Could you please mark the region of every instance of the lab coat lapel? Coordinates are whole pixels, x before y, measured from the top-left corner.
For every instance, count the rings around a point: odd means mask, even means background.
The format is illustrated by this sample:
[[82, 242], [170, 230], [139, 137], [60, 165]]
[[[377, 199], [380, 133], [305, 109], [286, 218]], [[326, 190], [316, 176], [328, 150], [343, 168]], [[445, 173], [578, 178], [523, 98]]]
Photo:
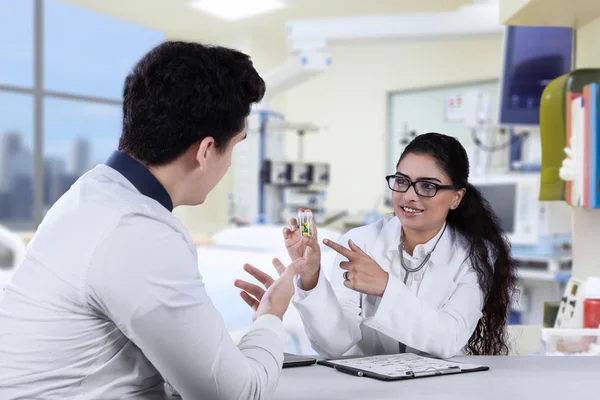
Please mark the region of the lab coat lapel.
[[454, 256], [453, 247], [454, 235], [454, 231], [449, 225], [432, 254], [425, 273], [423, 275], [422, 281], [417, 295], [421, 299], [433, 307], [438, 308], [442, 307], [456, 288], [456, 284], [453, 279], [456, 272], [456, 268], [451, 268], [450, 265]]
[[454, 241], [454, 230], [449, 224], [446, 228], [435, 249], [432, 253], [430, 259], [433, 264], [437, 266], [447, 264], [452, 256], [452, 244]]
[[[386, 221], [368, 254], [379, 264], [382, 269], [391, 274], [394, 269], [394, 262], [399, 263], [398, 248], [400, 240], [400, 233], [401, 227], [398, 218], [395, 216]], [[394, 354], [398, 353], [399, 345], [397, 341], [384, 334], [379, 331], [375, 331], [385, 354]], [[376, 311], [382, 298], [378, 296], [364, 296], [363, 300], [367, 303], [372, 313]]]
[[387, 272], [391, 271], [394, 258], [394, 253], [397, 253], [400, 239], [400, 224], [398, 218], [394, 216], [389, 218], [385, 223], [373, 244], [371, 249], [367, 249], [367, 253]]

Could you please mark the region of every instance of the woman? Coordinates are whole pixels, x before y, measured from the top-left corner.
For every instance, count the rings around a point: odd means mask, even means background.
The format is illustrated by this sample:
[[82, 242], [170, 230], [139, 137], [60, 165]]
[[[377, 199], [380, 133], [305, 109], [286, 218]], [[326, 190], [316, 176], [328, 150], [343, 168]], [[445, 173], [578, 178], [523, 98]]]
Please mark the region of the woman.
[[326, 278], [320, 265], [320, 253], [317, 238], [300, 239], [296, 222], [284, 230], [286, 247], [293, 260], [304, 256], [308, 262], [297, 275], [294, 303], [301, 316], [313, 348], [323, 357], [336, 358], [345, 355], [370, 355], [413, 352], [447, 359], [458, 354], [493, 355], [507, 354], [508, 348], [505, 326], [516, 277], [515, 266], [497, 220], [488, 203], [468, 181], [469, 165], [466, 152], [457, 139], [437, 133], [429, 133], [417, 137], [406, 147], [397, 165], [396, 174], [385, 177], [391, 190], [395, 214], [372, 224], [354, 229], [342, 237], [339, 244], [328, 241], [323, 242], [338, 253], [330, 279]]

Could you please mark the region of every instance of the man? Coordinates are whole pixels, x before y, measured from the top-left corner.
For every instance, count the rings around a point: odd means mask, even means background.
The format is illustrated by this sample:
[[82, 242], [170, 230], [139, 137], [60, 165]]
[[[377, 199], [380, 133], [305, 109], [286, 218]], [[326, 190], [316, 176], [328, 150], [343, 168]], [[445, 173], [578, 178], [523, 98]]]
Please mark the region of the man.
[[11, 280], [0, 301], [0, 398], [118, 399], [123, 398], [165, 399], [165, 380], [185, 399], [257, 399], [272, 396], [283, 363], [284, 333], [281, 319], [293, 294], [293, 275], [302, 261], [285, 268], [275, 260], [280, 277], [277, 281], [265, 280], [268, 291], [258, 299], [242, 296], [256, 311], [253, 327], [236, 347], [225, 329], [223, 320], [208, 297], [197, 267], [197, 252], [188, 232], [170, 211], [178, 205], [200, 205], [230, 167], [233, 147], [244, 139], [251, 105], [261, 100], [266, 88], [247, 55], [229, 49], [182, 42], [167, 42], [152, 50], [137, 64], [124, 83], [123, 128], [118, 150], [108, 160], [81, 177], [48, 213], [27, 250], [26, 258]]

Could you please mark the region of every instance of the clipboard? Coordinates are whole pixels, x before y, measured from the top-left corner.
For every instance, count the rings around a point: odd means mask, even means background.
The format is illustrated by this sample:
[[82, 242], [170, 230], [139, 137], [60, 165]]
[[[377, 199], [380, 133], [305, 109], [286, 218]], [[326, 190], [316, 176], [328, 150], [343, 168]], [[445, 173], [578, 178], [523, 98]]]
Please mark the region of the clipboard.
[[395, 381], [420, 378], [475, 372], [486, 371], [491, 369], [487, 366], [453, 362], [451, 361], [441, 360], [410, 353], [365, 357], [349, 357], [333, 360], [318, 360], [317, 364], [330, 367], [340, 372], [359, 377], [367, 377], [384, 381]]
[[315, 364], [317, 360], [311, 357], [306, 357], [288, 353], [284, 353], [284, 360], [282, 368], [291, 368], [296, 367], [309, 366]]

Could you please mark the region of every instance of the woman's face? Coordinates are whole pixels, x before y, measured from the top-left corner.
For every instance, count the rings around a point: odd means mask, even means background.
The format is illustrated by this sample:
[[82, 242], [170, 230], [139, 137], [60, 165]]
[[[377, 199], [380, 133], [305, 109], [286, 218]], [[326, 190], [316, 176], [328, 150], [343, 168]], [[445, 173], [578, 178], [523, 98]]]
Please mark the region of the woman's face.
[[[392, 198], [394, 210], [401, 223], [403, 228], [418, 231], [436, 231], [440, 229], [446, 219], [449, 210], [458, 206], [466, 189], [455, 190], [439, 189], [433, 197], [425, 197], [417, 195], [412, 185], [405, 193], [393, 191]], [[432, 184], [443, 185], [454, 185], [443, 170], [438, 167], [434, 158], [428, 155], [408, 153], [398, 165], [396, 175], [411, 182], [421, 181], [428, 183], [421, 184], [423, 188], [432, 189]]]

